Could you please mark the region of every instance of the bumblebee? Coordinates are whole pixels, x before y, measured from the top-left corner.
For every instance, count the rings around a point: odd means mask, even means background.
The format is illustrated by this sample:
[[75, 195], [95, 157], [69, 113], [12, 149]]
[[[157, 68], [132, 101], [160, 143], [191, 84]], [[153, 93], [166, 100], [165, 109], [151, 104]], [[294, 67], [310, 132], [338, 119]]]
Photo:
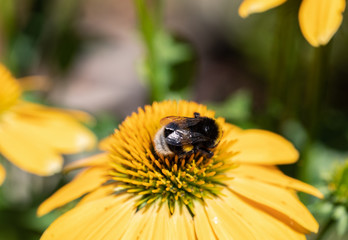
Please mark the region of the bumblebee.
[[184, 157], [192, 154], [197, 153], [209, 158], [213, 156], [213, 150], [218, 144], [222, 136], [222, 129], [214, 119], [207, 117], [202, 117], [199, 113], [195, 112], [193, 118], [176, 116], [169, 116], [164, 118], [160, 121], [162, 128], [156, 133], [153, 141], [154, 143], [154, 148], [157, 154], [161, 156], [166, 156], [177, 155], [180, 157]]

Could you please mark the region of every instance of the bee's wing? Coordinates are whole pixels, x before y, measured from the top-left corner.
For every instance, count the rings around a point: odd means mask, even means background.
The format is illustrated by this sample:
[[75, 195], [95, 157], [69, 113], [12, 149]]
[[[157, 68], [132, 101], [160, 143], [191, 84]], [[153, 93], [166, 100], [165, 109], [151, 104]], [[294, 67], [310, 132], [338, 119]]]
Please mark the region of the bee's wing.
[[187, 130], [183, 129], [179, 129], [174, 131], [166, 137], [166, 140], [167, 144], [168, 144], [176, 146], [180, 146], [184, 145], [191, 144], [192, 141], [190, 139], [190, 132]]
[[205, 136], [201, 134], [196, 132], [192, 132], [184, 129], [179, 129], [181, 130], [177, 130], [167, 136], [166, 141], [167, 143], [171, 145], [178, 146], [194, 144], [200, 142], [208, 141], [210, 139]]
[[168, 125], [168, 124], [173, 122], [177, 124], [181, 127], [184, 128], [188, 127], [193, 126], [200, 122], [202, 120], [199, 118], [194, 118], [178, 116], [168, 116], [164, 118], [163, 117], [160, 121], [160, 124], [163, 126]]

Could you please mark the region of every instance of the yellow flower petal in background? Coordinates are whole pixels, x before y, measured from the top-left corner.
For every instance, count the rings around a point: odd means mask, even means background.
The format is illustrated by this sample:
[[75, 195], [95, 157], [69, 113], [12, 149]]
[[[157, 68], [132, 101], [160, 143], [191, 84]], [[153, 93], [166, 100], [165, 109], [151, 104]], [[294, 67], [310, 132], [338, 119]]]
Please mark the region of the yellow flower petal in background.
[[75, 207], [56, 220], [45, 232], [41, 239], [91, 239], [95, 240], [108, 239], [185, 239], [189, 240], [216, 239], [250, 239], [275, 240], [279, 239], [304, 240], [306, 233], [318, 231], [318, 224], [296, 196], [295, 189], [321, 197], [322, 196], [315, 188], [283, 175], [273, 164], [295, 162], [299, 156], [296, 149], [284, 138], [276, 134], [262, 130], [243, 130], [233, 125], [225, 123], [223, 119], [216, 119], [223, 130], [222, 140], [214, 150], [214, 157], [202, 156], [198, 153], [187, 156], [158, 156], [154, 150], [153, 137], [161, 127], [160, 120], [167, 116], [192, 116], [195, 111], [204, 116], [214, 117], [214, 113], [207, 110], [204, 106], [192, 102], [178, 101], [165, 101], [140, 109], [125, 120], [114, 133], [103, 142], [102, 146], [106, 153], [97, 155], [71, 165], [68, 169], [87, 168], [70, 183], [60, 189], [40, 206], [37, 214], [42, 215], [55, 208], [86, 194]]
[[63, 161], [62, 157], [55, 151], [45, 146], [45, 142], [35, 141], [33, 135], [29, 136], [22, 133], [23, 129], [19, 129], [15, 127], [8, 127], [4, 128], [0, 123], [0, 150], [1, 154], [11, 161], [12, 163], [25, 170], [34, 173], [38, 175], [50, 175], [56, 173], [60, 171], [62, 167]]
[[244, 0], [241, 4], [239, 8], [239, 15], [244, 18], [249, 16], [250, 14], [254, 13], [263, 12], [275, 7], [277, 7], [287, 1], [285, 0]]
[[301, 30], [303, 34], [306, 39], [312, 46], [317, 47], [321, 45], [325, 45], [329, 42], [332, 37], [336, 32], [341, 24], [343, 17], [343, 13], [345, 9], [346, 0], [303, 0], [300, 7], [299, 12], [299, 21]]
[[58, 111], [54, 111], [50, 109], [46, 110], [42, 106], [40, 110], [44, 115], [46, 111], [50, 113], [50, 118], [40, 116], [40, 113], [33, 113], [31, 108], [35, 104], [28, 104], [24, 103], [12, 110], [16, 113], [9, 121], [3, 121], [3, 128], [10, 128], [23, 129], [22, 134], [30, 137], [35, 136], [35, 141], [44, 142], [47, 148], [51, 148], [55, 151], [67, 154], [74, 153], [93, 148], [95, 144], [95, 138], [93, 134], [70, 116]]
[[235, 158], [236, 162], [251, 163], [255, 163], [271, 165], [280, 164], [286, 164], [293, 163], [297, 161], [299, 156], [298, 152], [291, 143], [281, 136], [268, 131], [262, 130], [252, 129], [239, 132], [235, 132], [235, 134], [227, 137], [238, 139], [232, 147], [233, 150], [239, 152]]
[[2, 165], [0, 165], [0, 186], [2, 184], [5, 178], [6, 174], [6, 172]]
[[13, 78], [10, 72], [0, 63], [0, 111], [0, 115], [9, 108], [16, 103], [21, 94], [21, 90], [20, 86], [17, 81]]
[[0, 64], [0, 154], [4, 155], [7, 159], [22, 169], [37, 175], [51, 175], [61, 170], [63, 163], [63, 159], [61, 154], [70, 154], [92, 149], [95, 146], [96, 138], [92, 132], [78, 122], [80, 120], [85, 121], [94, 119], [87, 114], [80, 111], [72, 110], [62, 110], [55, 108], [46, 107], [42, 105], [27, 102], [20, 99], [21, 95], [21, 89], [18, 82], [4, 66]]

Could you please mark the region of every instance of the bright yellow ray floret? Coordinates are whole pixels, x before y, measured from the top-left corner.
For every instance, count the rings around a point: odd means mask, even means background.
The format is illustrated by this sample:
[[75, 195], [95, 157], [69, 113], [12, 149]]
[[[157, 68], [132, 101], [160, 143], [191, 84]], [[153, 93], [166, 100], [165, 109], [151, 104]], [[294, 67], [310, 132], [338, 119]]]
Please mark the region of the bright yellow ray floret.
[[291, 143], [284, 138], [268, 131], [254, 129], [244, 130], [225, 122], [220, 117], [216, 120], [223, 128], [223, 136], [212, 157], [199, 155], [161, 157], [154, 152], [153, 137], [161, 127], [160, 120], [167, 116], [191, 116], [197, 111], [201, 116], [214, 117], [214, 112], [207, 110], [205, 106], [193, 102], [179, 101], [164, 101], [138, 110], [125, 120], [114, 134], [102, 142], [101, 146], [105, 152], [70, 164], [66, 170], [83, 169], [71, 182], [64, 186], [42, 203], [38, 210], [38, 215], [43, 215], [78, 198], [82, 197], [76, 207], [62, 215], [46, 230], [41, 239], [95, 239], [193, 239], [262, 239], [266, 240], [287, 239], [306, 239], [305, 234], [318, 231], [318, 224], [311, 214], [295, 195], [295, 191], [301, 191], [322, 198], [321, 193], [313, 187], [283, 174], [273, 165], [294, 163], [298, 158], [298, 153]]
[[[303, 35], [310, 44], [315, 47], [326, 45], [337, 31], [340, 26], [341, 25], [346, 4], [346, 0], [302, 0], [302, 2], [299, 11], [299, 23]], [[240, 6], [239, 11], [239, 15], [244, 18], [253, 13], [262, 12], [283, 4], [287, 0], [244, 0]]]
[[[79, 123], [78, 119], [81, 118], [87, 119], [87, 115], [79, 111], [68, 112], [70, 111], [46, 107], [42, 105], [27, 102], [21, 99], [21, 89], [19, 84], [11, 74], [4, 66], [0, 64], [0, 154], [17, 166], [26, 171], [40, 175], [50, 175], [60, 171], [63, 163], [63, 159], [61, 154], [70, 154], [93, 148], [96, 140], [92, 132]], [[3, 174], [0, 170], [0, 180]]]

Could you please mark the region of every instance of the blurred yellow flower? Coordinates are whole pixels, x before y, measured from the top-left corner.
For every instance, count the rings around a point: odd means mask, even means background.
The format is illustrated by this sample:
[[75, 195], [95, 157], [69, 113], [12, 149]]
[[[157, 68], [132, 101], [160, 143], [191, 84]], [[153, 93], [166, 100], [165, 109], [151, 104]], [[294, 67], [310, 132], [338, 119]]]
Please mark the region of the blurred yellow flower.
[[[305, 38], [312, 46], [317, 47], [321, 45], [326, 45], [337, 31], [342, 21], [343, 17], [342, 15], [345, 9], [346, 4], [346, 0], [302, 0], [302, 2], [299, 11], [299, 22], [301, 30]], [[239, 8], [239, 15], [244, 18], [253, 13], [262, 12], [283, 4], [287, 0], [244, 0]]]
[[298, 153], [291, 143], [277, 134], [262, 130], [243, 130], [226, 122], [221, 118], [216, 119], [223, 129], [223, 136], [211, 158], [197, 154], [180, 158], [176, 156], [162, 158], [155, 153], [152, 139], [160, 127], [160, 120], [167, 116], [181, 116], [192, 117], [195, 111], [202, 115], [214, 118], [214, 112], [207, 110], [205, 106], [185, 101], [165, 101], [140, 109], [125, 120], [114, 134], [101, 143], [101, 148], [107, 152], [89, 158], [77, 161], [69, 165], [66, 170], [85, 168], [73, 181], [64, 186], [43, 203], [37, 211], [40, 216], [75, 199], [83, 196], [78, 205], [54, 221], [45, 232], [41, 239], [94, 239], [210, 239], [306, 239], [305, 234], [318, 231], [318, 224], [303, 204], [298, 199], [294, 191], [302, 191], [322, 198], [322, 193], [311, 186], [286, 176], [273, 165], [278, 164], [287, 164], [295, 162], [298, 157]]
[[[62, 110], [51, 108], [38, 104], [30, 103], [20, 99], [21, 95], [21, 88], [19, 83], [4, 66], [0, 64], [0, 153], [11, 162], [23, 170], [39, 175], [50, 175], [60, 171], [63, 164], [62, 154], [76, 153], [83, 150], [93, 148], [96, 140], [94, 134], [79, 123], [77, 119], [84, 118], [88, 115], [80, 111], [66, 110]], [[2, 166], [0, 166], [0, 184], [5, 176], [5, 172]]]

